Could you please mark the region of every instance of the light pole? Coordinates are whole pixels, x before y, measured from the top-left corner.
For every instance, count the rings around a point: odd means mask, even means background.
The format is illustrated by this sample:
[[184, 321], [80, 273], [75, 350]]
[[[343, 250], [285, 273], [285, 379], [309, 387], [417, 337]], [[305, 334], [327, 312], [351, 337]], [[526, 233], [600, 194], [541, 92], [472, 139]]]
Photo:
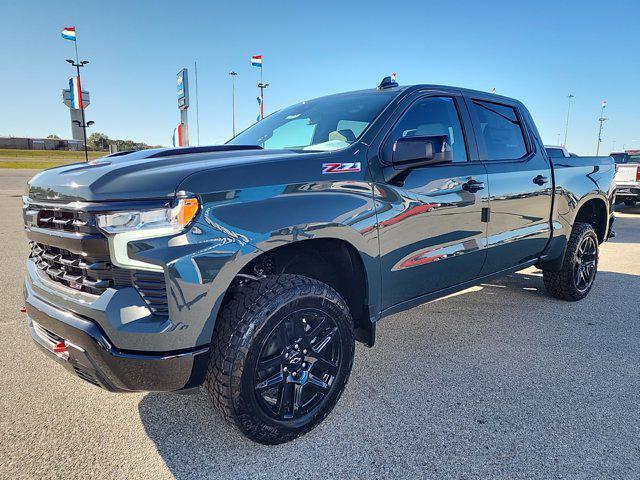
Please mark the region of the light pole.
[[[76, 61], [69, 59], [65, 60], [77, 69], [78, 82], [79, 86], [79, 94], [82, 98], [82, 91], [80, 73], [80, 68], [84, 66], [90, 62], [86, 61], [78, 61], [77, 56], [77, 45], [76, 48]], [[85, 161], [89, 162], [88, 161], [87, 143], [86, 128], [87, 125], [85, 120], [84, 107], [82, 103], [82, 99], [80, 97], [80, 101], [82, 120], [82, 124], [83, 132], [84, 145], [85, 155]], [[73, 122], [79, 124], [78, 120]]]
[[568, 107], [566, 120], [565, 131], [564, 142], [562, 146], [566, 147], [568, 131], [569, 119], [570, 115], [571, 103], [572, 99], [576, 97], [573, 96], [575, 95], [569, 94], [567, 98], [568, 98]]
[[92, 121], [87, 121], [85, 125], [84, 120], [84, 114], [83, 116], [83, 120], [82, 124], [81, 122], [77, 120], [73, 120], [73, 124], [74, 122], [78, 127], [83, 128], [84, 136], [85, 140], [84, 145], [85, 157], [85, 161], [88, 162], [88, 153], [87, 149], [86, 132], [86, 128], [91, 126], [96, 122]]
[[236, 135], [235, 124], [235, 78], [238, 74], [234, 71], [232, 71], [227, 74], [231, 76], [232, 84], [232, 123], [233, 137], [237, 136]]
[[264, 119], [264, 89], [265, 89], [270, 85], [267, 83], [263, 83], [262, 80], [258, 85], [259, 90], [260, 88], [260, 120]]
[[599, 150], [602, 139], [601, 135], [602, 133], [604, 122], [608, 120], [609, 119], [604, 117], [604, 110], [606, 106], [606, 102], [604, 99], [602, 102], [601, 113], [600, 117], [598, 120], [600, 124], [599, 129], [597, 145], [596, 156], [600, 155], [599, 154]]

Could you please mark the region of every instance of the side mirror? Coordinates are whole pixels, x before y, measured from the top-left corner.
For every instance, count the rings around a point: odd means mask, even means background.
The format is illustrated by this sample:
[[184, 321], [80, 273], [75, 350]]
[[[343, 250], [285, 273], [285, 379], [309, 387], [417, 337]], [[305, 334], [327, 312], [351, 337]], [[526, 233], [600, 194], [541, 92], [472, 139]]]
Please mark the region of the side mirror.
[[402, 170], [441, 163], [447, 163], [453, 160], [452, 151], [443, 151], [443, 146], [446, 140], [446, 136], [428, 136], [424, 137], [401, 137], [393, 144], [392, 163], [395, 168]]

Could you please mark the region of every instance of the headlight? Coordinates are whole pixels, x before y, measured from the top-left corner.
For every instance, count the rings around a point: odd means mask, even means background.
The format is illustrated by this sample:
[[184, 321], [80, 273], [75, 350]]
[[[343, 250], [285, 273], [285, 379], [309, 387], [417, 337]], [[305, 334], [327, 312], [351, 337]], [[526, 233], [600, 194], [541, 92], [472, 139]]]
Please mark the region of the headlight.
[[112, 234], [137, 231], [162, 229], [168, 235], [182, 231], [193, 219], [196, 215], [199, 207], [198, 200], [194, 198], [180, 199], [175, 207], [171, 207], [151, 210], [127, 211], [104, 214], [97, 214], [97, 221], [98, 227], [107, 233]]

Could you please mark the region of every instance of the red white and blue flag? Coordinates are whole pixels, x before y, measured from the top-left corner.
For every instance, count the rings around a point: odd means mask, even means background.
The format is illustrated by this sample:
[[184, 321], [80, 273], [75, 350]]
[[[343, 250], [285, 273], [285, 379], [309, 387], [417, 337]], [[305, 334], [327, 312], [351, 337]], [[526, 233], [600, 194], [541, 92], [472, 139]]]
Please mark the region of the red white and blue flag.
[[605, 101], [604, 99], [602, 102], [602, 108], [604, 109], [606, 107], [607, 103], [606, 99]]
[[255, 55], [251, 57], [251, 65], [254, 66], [262, 68], [262, 55]]
[[173, 147], [182, 147], [186, 146], [186, 127], [181, 123], [174, 129], [173, 140]]
[[65, 27], [62, 32], [62, 37], [67, 40], [76, 41], [76, 34], [75, 27]]
[[75, 76], [69, 80], [70, 98], [70, 107], [73, 109], [83, 109], [81, 85], [79, 76]]

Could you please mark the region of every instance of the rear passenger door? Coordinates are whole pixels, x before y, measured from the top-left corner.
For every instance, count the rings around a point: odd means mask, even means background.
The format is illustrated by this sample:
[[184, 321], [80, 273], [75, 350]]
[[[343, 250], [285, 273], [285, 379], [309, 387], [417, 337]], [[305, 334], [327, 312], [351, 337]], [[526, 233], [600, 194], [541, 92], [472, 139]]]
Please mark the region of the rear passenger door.
[[480, 158], [486, 166], [488, 177], [489, 201], [489, 217], [487, 239], [487, 259], [480, 275], [489, 274], [525, 263], [538, 257], [545, 247], [550, 235], [550, 216], [552, 200], [552, 171], [545, 154], [528, 127], [529, 117], [519, 104], [491, 98], [472, 97], [466, 99], [474, 125]]

